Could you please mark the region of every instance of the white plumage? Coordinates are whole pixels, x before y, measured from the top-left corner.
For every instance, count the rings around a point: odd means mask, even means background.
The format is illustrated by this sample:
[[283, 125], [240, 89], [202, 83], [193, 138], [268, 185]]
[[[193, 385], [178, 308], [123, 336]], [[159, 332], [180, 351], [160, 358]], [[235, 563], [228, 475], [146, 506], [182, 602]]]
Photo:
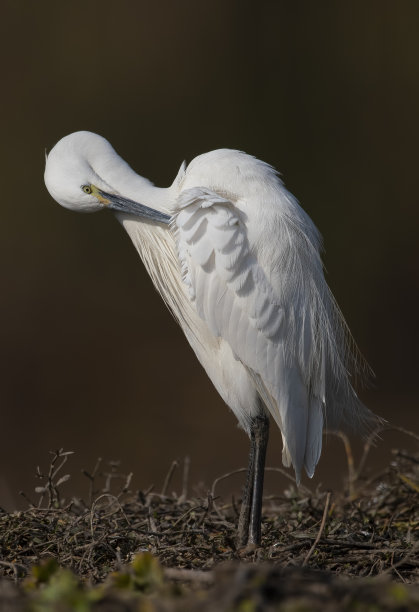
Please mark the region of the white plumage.
[[[260, 399], [281, 430], [283, 441], [283, 463], [288, 466], [292, 464], [298, 482], [303, 468], [312, 477], [321, 452], [323, 426], [334, 429], [374, 418], [358, 399], [349, 378], [363, 363], [351, 338], [344, 320], [325, 281], [320, 255], [321, 239], [316, 227], [270, 166], [242, 152], [224, 149], [200, 155], [186, 167], [182, 166], [172, 186], [161, 190], [135, 173], [114, 151], [106, 140], [88, 132], [79, 132], [62, 139], [51, 152], [47, 160], [45, 182], [51, 194], [61, 205], [80, 210], [96, 210], [108, 206], [114, 196], [133, 200], [171, 217], [169, 226], [151, 219], [140, 219], [120, 205], [117, 214], [141, 256], [156, 287], [181, 326], [190, 344], [220, 394], [234, 412], [242, 427], [250, 434], [253, 419], [261, 412]], [[96, 193], [84, 194], [80, 187], [88, 185], [102, 193], [102, 201]]]
[[[250, 386], [260, 395], [282, 432], [284, 447], [284, 464], [293, 464], [298, 481], [303, 465], [311, 478], [320, 455], [324, 419], [332, 429], [365, 414], [348, 380], [348, 347], [345, 343], [346, 326], [325, 281], [320, 256], [320, 237], [315, 227], [270, 166], [238, 151], [218, 150], [196, 158], [190, 165], [180, 183], [172, 224], [184, 281], [197, 312], [213, 336], [227, 343], [247, 374]], [[237, 396], [230, 405], [243, 427], [248, 430], [249, 417], [254, 414], [254, 400]], [[230, 364], [225, 359], [221, 364], [225, 376]], [[215, 357], [213, 369], [220, 367], [220, 360]], [[227, 386], [235, 387], [232, 379]]]

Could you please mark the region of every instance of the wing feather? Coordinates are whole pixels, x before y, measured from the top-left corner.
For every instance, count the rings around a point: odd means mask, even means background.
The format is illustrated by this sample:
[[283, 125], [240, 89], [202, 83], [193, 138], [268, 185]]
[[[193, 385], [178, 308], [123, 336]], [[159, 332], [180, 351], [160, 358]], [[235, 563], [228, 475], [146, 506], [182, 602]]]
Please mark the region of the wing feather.
[[274, 261], [260, 262], [258, 249], [250, 242], [245, 213], [230, 200], [206, 188], [194, 187], [180, 193], [172, 222], [183, 278], [198, 313], [214, 335], [228, 343], [236, 359], [240, 360], [247, 370], [256, 390], [280, 428], [283, 439], [283, 461], [285, 465], [293, 464], [298, 481], [303, 467], [311, 477], [320, 456], [324, 418], [333, 428], [342, 420], [372, 420], [371, 414], [359, 401], [349, 381], [348, 372], [357, 357], [356, 348], [351, 347], [345, 322], [325, 282], [319, 253], [320, 239], [315, 227], [293, 198], [278, 184], [282, 196], [280, 212], [274, 212], [271, 239], [277, 240]]
[[[284, 357], [285, 325], [285, 312], [250, 248], [245, 226], [231, 203], [206, 190], [199, 191], [195, 189], [182, 193], [179, 202], [179, 211], [174, 220], [178, 249], [185, 281], [192, 285], [192, 293], [198, 313], [205, 321], [213, 334], [226, 340], [230, 345], [234, 354], [252, 373], [258, 380], [258, 387], [266, 397], [265, 402], [283, 433], [292, 462], [299, 478], [304, 459], [307, 417], [303, 415], [308, 411], [303, 399], [305, 388], [295, 367], [291, 370]], [[296, 384], [298, 388], [298, 410], [290, 400]], [[278, 355], [282, 355], [281, 363]]]

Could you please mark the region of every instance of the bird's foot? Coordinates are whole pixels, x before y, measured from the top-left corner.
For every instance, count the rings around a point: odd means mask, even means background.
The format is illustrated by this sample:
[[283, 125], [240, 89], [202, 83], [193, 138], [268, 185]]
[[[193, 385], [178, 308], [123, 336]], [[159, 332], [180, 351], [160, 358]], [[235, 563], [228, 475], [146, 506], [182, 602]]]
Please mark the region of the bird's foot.
[[260, 544], [252, 543], [253, 542], [249, 542], [243, 546], [238, 547], [237, 551], [240, 558], [245, 558], [253, 554], [260, 548]]

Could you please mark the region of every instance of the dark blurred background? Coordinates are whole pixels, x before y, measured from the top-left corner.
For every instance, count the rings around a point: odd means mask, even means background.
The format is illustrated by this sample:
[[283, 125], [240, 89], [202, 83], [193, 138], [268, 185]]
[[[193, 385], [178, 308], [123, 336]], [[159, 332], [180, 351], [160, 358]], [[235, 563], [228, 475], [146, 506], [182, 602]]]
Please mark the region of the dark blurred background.
[[[1, 79], [1, 256], [0, 381], [1, 404], [0, 503], [9, 509], [20, 505], [19, 489], [33, 495], [35, 465], [47, 466], [49, 450], [61, 447], [77, 452], [69, 465], [74, 478], [62, 488], [66, 494], [83, 494], [88, 485], [80, 478], [80, 468], [91, 469], [97, 457], [122, 460], [122, 469], [134, 472], [133, 487], [160, 486], [172, 459], [191, 456], [191, 482], [209, 485], [216, 476], [247, 463], [247, 440], [211, 385], [150, 282], [132, 244], [110, 214], [79, 216], [54, 204], [43, 184], [44, 153], [66, 134], [83, 128], [103, 134], [136, 170], [160, 186], [170, 185], [182, 161], [217, 147], [240, 148], [274, 165], [323, 233], [328, 281], [362, 350], [377, 375], [373, 388], [362, 394], [368, 406], [394, 423], [413, 430], [417, 425], [418, 170], [419, 128], [419, 2], [365, 1], [361, 2], [255, 1], [52, 1], [2, 0], [0, 21]], [[346, 461], [339, 441], [329, 438], [313, 484], [340, 487]], [[391, 447], [412, 445], [410, 439], [388, 432], [372, 453], [372, 466], [388, 460]], [[281, 446], [279, 432], [272, 432], [268, 463], [280, 466]], [[268, 481], [268, 490], [282, 490], [287, 482], [277, 475]], [[239, 477], [227, 484], [227, 491], [239, 488]]]

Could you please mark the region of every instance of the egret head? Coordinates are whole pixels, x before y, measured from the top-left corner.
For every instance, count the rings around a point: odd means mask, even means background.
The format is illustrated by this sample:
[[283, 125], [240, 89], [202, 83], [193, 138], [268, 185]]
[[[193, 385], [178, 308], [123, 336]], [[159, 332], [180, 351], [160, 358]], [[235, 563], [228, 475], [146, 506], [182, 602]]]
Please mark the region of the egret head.
[[100, 136], [92, 133], [83, 131], [74, 133], [61, 139], [53, 148], [47, 157], [44, 177], [46, 186], [51, 196], [61, 205], [67, 208], [83, 212], [93, 212], [101, 209], [106, 205], [100, 198], [99, 189], [109, 189], [109, 187], [94, 169], [95, 165], [104, 156], [116, 156], [115, 152], [108, 141]]
[[44, 177], [46, 186], [51, 196], [63, 207], [81, 212], [93, 212], [108, 208], [112, 210], [133, 214], [144, 219], [165, 223], [169, 223], [169, 217], [164, 214], [125, 197], [112, 186], [113, 181], [118, 173], [119, 182], [124, 172], [132, 172], [128, 165], [117, 154], [109, 142], [104, 138], [96, 134], [80, 130], [61, 139], [53, 148], [47, 157]]

